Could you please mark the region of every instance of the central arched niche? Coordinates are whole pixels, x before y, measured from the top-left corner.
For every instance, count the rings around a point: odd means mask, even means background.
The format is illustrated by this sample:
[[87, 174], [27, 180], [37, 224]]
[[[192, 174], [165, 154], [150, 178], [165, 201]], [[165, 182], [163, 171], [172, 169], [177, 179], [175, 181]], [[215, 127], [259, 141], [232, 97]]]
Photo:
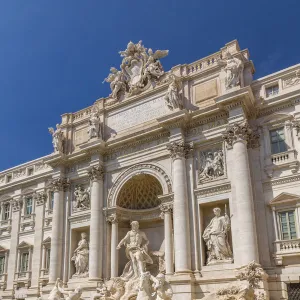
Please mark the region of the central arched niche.
[[117, 206], [122, 208], [136, 210], [150, 209], [160, 206], [160, 201], [158, 196], [163, 194], [163, 190], [161, 185], [159, 181], [155, 177], [148, 174], [140, 174], [134, 176], [127, 181], [123, 186], [120, 191], [117, 198]]

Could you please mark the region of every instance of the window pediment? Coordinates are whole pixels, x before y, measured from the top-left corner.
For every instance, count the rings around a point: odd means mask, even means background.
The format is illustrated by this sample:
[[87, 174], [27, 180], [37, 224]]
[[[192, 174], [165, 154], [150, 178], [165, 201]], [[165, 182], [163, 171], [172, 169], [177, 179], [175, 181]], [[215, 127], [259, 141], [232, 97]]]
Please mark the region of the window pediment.
[[300, 195], [291, 194], [289, 193], [283, 192], [277, 196], [270, 201], [268, 205], [275, 206], [283, 204], [293, 204], [296, 202], [300, 201]]
[[24, 241], [23, 241], [18, 245], [18, 249], [20, 249], [31, 248], [32, 246], [32, 245]]
[[43, 245], [47, 244], [51, 244], [51, 237], [50, 236], [46, 238], [42, 243]]

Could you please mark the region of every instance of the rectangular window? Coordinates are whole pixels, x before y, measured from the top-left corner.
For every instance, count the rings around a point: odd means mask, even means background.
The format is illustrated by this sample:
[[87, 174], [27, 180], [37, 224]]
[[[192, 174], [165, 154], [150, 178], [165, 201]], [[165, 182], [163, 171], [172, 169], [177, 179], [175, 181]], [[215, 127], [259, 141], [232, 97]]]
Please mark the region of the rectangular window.
[[0, 273], [1, 275], [4, 274], [5, 270], [5, 256], [0, 256]]
[[26, 211], [25, 210], [26, 215], [28, 215], [32, 214], [32, 197], [28, 197], [26, 200], [26, 205], [25, 209]]
[[271, 148], [272, 154], [274, 154], [287, 151], [287, 147], [285, 141], [284, 128], [278, 128], [280, 129], [271, 130], [270, 133]]
[[10, 204], [8, 203], [7, 202], [4, 206], [3, 217], [6, 222], [9, 218], [10, 216]]
[[266, 88], [266, 96], [267, 98], [271, 96], [277, 95], [279, 92], [279, 88], [278, 84], [271, 86]]
[[281, 233], [281, 239], [284, 240], [296, 239], [297, 237], [295, 219], [295, 211], [287, 211], [283, 212], [278, 212], [280, 225]]
[[21, 255], [20, 268], [20, 272], [24, 272], [28, 271], [29, 263], [29, 252], [23, 252]]
[[45, 265], [45, 269], [48, 270], [49, 270], [50, 262], [50, 256], [51, 250], [49, 247], [47, 250], [46, 248], [46, 252]]

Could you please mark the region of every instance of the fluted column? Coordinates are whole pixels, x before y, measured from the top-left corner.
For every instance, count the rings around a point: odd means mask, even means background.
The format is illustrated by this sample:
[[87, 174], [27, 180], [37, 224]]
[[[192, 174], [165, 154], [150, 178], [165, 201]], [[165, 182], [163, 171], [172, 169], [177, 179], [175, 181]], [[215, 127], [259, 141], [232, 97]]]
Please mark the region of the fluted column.
[[90, 229], [89, 268], [89, 280], [94, 280], [96, 281], [102, 278], [102, 271], [103, 263], [102, 261], [104, 228], [103, 219], [103, 174], [104, 174], [102, 166], [93, 166], [90, 170], [88, 174], [90, 178], [91, 182], [91, 206]]
[[169, 275], [174, 273], [174, 267], [173, 258], [174, 254], [173, 249], [173, 240], [172, 219], [172, 215], [173, 203], [165, 203], [160, 206], [160, 208], [162, 212], [161, 216], [164, 220], [164, 227], [165, 257], [165, 264], [166, 274]]
[[174, 202], [173, 208], [174, 230], [174, 239], [175, 261], [175, 273], [187, 273], [191, 272], [191, 264], [190, 241], [190, 234], [187, 192], [186, 171], [186, 155], [191, 147], [182, 141], [177, 141], [169, 144], [168, 147], [172, 159], [173, 173], [173, 180]]
[[252, 261], [258, 261], [258, 256], [256, 232], [252, 188], [247, 146], [257, 146], [258, 140], [258, 134], [254, 132], [246, 122], [241, 124], [234, 124], [228, 127], [223, 137], [229, 147], [233, 149], [234, 162], [233, 169], [233, 184], [235, 188], [236, 206], [236, 212], [235, 217], [238, 221], [239, 234], [238, 239], [238, 257], [235, 257], [235, 262], [241, 265], [245, 265]]
[[61, 277], [62, 263], [63, 234], [64, 220], [63, 215], [64, 217], [64, 192], [69, 186], [69, 181], [64, 178], [58, 178], [52, 180], [50, 189], [54, 192], [53, 207], [52, 221], [51, 242], [50, 264], [49, 269], [49, 283], [55, 283], [56, 279]]
[[119, 277], [118, 276], [118, 252], [117, 248], [118, 242], [118, 222], [117, 215], [115, 214], [113, 214], [107, 217], [107, 221], [111, 223], [111, 278]]

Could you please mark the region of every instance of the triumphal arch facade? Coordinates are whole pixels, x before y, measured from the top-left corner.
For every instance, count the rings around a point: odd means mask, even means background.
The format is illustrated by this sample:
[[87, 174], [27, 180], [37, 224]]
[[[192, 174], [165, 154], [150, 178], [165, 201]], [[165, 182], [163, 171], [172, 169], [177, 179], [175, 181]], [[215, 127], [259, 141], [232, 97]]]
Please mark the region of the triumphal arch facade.
[[0, 173], [0, 296], [4, 299], [104, 299], [108, 300], [177, 299], [296, 299], [299, 290], [300, 258], [300, 189], [299, 185], [300, 117], [300, 65], [296, 65], [259, 79], [253, 79], [255, 69], [247, 50], [241, 50], [236, 40], [226, 44], [217, 52], [190, 64], [177, 65], [167, 72], [163, 67], [163, 61], [170, 51], [146, 49], [141, 41], [137, 43], [130, 42], [124, 51], [120, 51], [120, 67], [111, 69], [105, 81], [110, 84], [111, 94], [95, 101], [92, 105], [77, 112], [63, 114], [61, 123], [49, 129], [49, 143], [53, 142], [53, 153]]

